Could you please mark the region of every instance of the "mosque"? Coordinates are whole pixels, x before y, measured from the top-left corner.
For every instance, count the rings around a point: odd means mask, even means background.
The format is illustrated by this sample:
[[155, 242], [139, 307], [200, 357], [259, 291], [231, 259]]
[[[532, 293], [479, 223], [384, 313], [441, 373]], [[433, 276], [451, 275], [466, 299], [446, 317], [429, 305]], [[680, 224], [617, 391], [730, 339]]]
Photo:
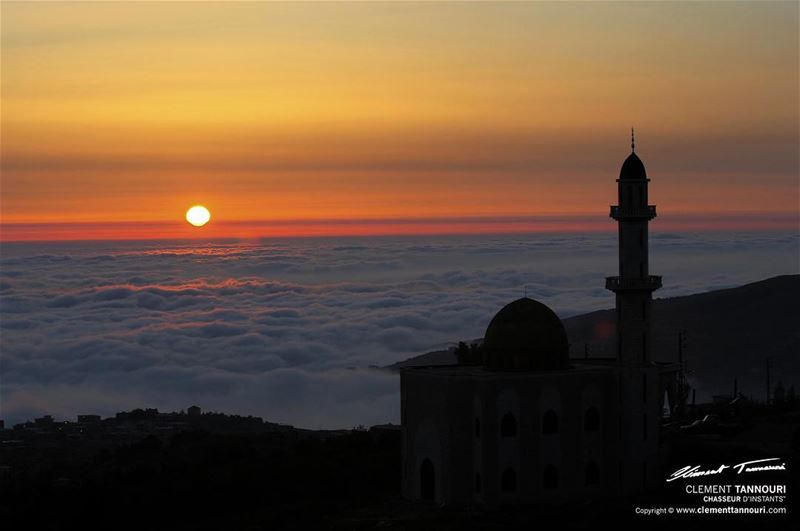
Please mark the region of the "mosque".
[[616, 357], [609, 358], [569, 359], [569, 341], [563, 323], [548, 306], [526, 297], [509, 303], [496, 314], [487, 327], [478, 360], [454, 365], [404, 368], [401, 373], [402, 489], [404, 498], [448, 504], [471, 503], [491, 504], [544, 502], [592, 496], [602, 493], [635, 493], [660, 485], [659, 431], [665, 394], [673, 394], [678, 365], [653, 361], [651, 345], [651, 292], [661, 287], [661, 277], [648, 274], [648, 224], [656, 215], [656, 207], [648, 204], [648, 182], [645, 167], [636, 154], [632, 136], [631, 153], [624, 162], [617, 181], [619, 204], [610, 207], [610, 217], [618, 222], [619, 252], [619, 276], [607, 277], [605, 285], [616, 297]]

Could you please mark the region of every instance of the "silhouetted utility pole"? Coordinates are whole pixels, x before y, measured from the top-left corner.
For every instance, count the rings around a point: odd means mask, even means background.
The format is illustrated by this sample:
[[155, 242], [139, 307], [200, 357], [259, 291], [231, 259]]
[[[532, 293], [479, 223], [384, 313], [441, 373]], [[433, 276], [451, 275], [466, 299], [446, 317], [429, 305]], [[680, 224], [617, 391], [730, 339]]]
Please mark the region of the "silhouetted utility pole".
[[772, 361], [772, 357], [767, 357], [766, 360], [766, 405], [770, 405], [771, 383], [771, 375]]
[[590, 356], [590, 348], [588, 343], [585, 343], [584, 348], [584, 358], [588, 359]]
[[738, 397], [738, 379], [736, 378], [734, 378], [733, 395], [733, 397], [734, 399]]

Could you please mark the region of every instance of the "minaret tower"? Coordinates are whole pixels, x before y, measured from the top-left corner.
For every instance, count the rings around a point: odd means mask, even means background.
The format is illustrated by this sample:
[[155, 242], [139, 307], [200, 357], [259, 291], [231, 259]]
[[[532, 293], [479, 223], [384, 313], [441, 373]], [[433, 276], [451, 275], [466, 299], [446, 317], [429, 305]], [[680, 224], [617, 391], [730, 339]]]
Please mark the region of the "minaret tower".
[[616, 296], [617, 340], [617, 358], [620, 365], [650, 365], [652, 361], [651, 338], [651, 310], [652, 292], [661, 287], [661, 277], [650, 275], [648, 267], [648, 224], [656, 215], [656, 205], [648, 205], [648, 182], [644, 165], [635, 152], [634, 129], [631, 129], [631, 153], [622, 165], [618, 182], [618, 205], [610, 206], [610, 217], [618, 221], [619, 253], [619, 276], [606, 278], [606, 288], [614, 292]]

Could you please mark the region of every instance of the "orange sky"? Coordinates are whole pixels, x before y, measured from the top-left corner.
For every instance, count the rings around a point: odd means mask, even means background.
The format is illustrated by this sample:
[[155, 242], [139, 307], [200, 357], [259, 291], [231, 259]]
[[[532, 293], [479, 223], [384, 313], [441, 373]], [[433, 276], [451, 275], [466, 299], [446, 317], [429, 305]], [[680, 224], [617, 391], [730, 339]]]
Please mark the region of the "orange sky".
[[[652, 196], [662, 216], [707, 216], [752, 213], [740, 219], [745, 226], [762, 212], [795, 228], [798, 208], [798, 3], [334, 3], [2, 3], [0, 239], [110, 238], [289, 234], [533, 230], [551, 224], [507, 222], [512, 216], [596, 216], [603, 224], [614, 195], [614, 180], [627, 151], [629, 126], [637, 126], [638, 150], [652, 179]], [[201, 230], [178, 226], [187, 207], [198, 202], [212, 210], [212, 223]]]

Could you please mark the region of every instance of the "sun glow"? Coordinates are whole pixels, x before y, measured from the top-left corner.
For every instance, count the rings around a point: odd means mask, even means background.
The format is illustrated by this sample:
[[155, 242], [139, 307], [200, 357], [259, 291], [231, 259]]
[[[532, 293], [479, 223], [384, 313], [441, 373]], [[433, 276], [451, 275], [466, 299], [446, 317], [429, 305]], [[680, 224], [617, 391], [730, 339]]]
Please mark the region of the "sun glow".
[[186, 220], [192, 225], [198, 227], [205, 225], [210, 219], [211, 215], [208, 209], [201, 205], [195, 205], [190, 208], [186, 213]]

